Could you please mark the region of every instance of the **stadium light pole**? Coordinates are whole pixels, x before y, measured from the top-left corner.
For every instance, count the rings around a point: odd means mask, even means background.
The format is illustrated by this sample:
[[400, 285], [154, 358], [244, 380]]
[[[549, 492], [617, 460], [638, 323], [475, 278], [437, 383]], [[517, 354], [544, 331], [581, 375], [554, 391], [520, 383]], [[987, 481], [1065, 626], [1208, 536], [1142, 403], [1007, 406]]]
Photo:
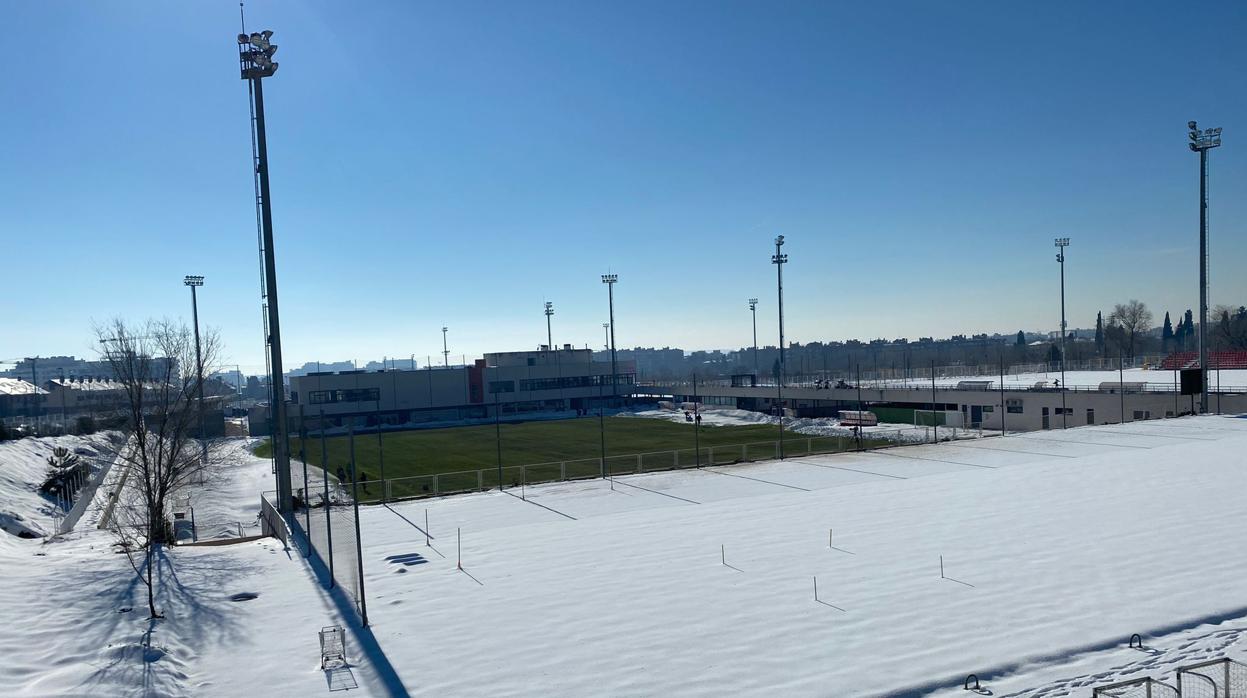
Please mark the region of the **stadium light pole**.
[[277, 479], [278, 510], [287, 516], [293, 512], [290, 465], [287, 442], [288, 428], [284, 386], [270, 190], [262, 80], [276, 73], [279, 64], [271, 59], [278, 47], [270, 42], [273, 31], [237, 34], [241, 78], [248, 81], [252, 115], [253, 155], [257, 203], [259, 214], [264, 264], [264, 280], [263, 297], [267, 311], [267, 346], [269, 354], [271, 405], [274, 421], [272, 440]]
[[1060, 359], [1061, 377], [1062, 419], [1062, 429], [1067, 428], [1066, 404], [1066, 377], [1065, 373], [1067, 345], [1067, 329], [1065, 311], [1065, 284], [1064, 267], [1065, 257], [1064, 250], [1070, 243], [1069, 237], [1055, 238], [1055, 245], [1058, 249], [1056, 259], [1060, 267], [1060, 290], [1061, 312], [1060, 330], [1061, 334], [1061, 355]]
[[449, 368], [448, 359], [449, 353], [447, 343], [447, 337], [448, 327], [444, 326], [442, 327], [443, 337], [443, 346], [444, 364], [445, 368]]
[[617, 364], [615, 338], [615, 324], [613, 316], [613, 287], [618, 279], [618, 274], [605, 274], [601, 276], [602, 283], [608, 286], [609, 318], [609, 343], [611, 355], [612, 373], [612, 398], [617, 400], [618, 396], [617, 371]]
[[1200, 235], [1199, 243], [1200, 305], [1199, 344], [1201, 380], [1200, 413], [1206, 413], [1208, 409], [1207, 344], [1208, 299], [1207, 198], [1207, 167], [1208, 150], [1221, 146], [1221, 128], [1210, 128], [1200, 131], [1196, 121], [1189, 121], [1188, 126], [1189, 149], [1200, 155], [1200, 203], [1199, 207]]
[[[196, 376], [198, 392], [200, 425], [200, 439], [204, 439], [205, 431], [203, 373], [199, 327], [197, 312], [197, 296], [196, 289], [204, 284], [204, 277], [188, 275], [184, 277], [184, 285], [189, 287], [191, 291], [196, 357]], [[206, 445], [202, 445], [201, 449], [206, 456]]]
[[750, 298], [748, 302], [752, 317], [753, 337], [753, 355], [755, 366], [755, 379], [760, 372], [757, 341], [756, 308], [758, 302], [758, 298]]
[[551, 323], [551, 318], [554, 313], [552, 302], [544, 302], [544, 313], [547, 319], [547, 346], [548, 350], [553, 350]]
[[779, 437], [778, 446], [780, 460], [784, 458], [783, 424], [784, 416], [784, 410], [782, 398], [782, 388], [785, 369], [784, 330], [782, 272], [783, 265], [788, 262], [788, 255], [780, 253], [784, 242], [784, 235], [779, 235], [774, 239], [775, 253], [772, 257], [772, 263], [776, 265], [777, 273], [779, 348], [779, 371], [777, 377], [777, 400], [779, 404]]

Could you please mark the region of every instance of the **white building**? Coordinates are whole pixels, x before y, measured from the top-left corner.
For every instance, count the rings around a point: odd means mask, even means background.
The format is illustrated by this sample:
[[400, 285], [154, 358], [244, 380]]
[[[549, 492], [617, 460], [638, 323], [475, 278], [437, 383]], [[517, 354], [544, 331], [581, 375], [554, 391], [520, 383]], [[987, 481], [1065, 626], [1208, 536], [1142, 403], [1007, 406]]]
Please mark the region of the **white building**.
[[395, 424], [482, 419], [496, 414], [513, 415], [536, 412], [566, 411], [584, 413], [600, 404], [615, 405], [631, 394], [636, 375], [634, 361], [618, 361], [613, 375], [611, 361], [594, 361], [592, 351], [564, 345], [562, 349], [487, 354], [470, 366], [413, 370], [349, 371], [317, 373], [290, 377], [290, 417], [297, 418], [302, 410], [305, 418], [316, 418], [322, 413], [337, 426], [353, 419], [355, 425]]

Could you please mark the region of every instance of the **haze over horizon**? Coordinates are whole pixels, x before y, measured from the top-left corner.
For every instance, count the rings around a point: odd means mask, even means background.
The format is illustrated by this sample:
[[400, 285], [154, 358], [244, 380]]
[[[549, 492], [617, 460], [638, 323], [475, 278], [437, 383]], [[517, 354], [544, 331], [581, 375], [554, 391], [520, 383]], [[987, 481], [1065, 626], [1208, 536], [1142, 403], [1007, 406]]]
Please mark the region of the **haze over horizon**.
[[[1166, 3], [1035, 5], [895, 3], [883, 7], [822, 3], [641, 3], [600, 7], [568, 2], [345, 5], [281, 0], [248, 6], [248, 29], [273, 28], [281, 70], [265, 83], [284, 354], [288, 369], [318, 359], [440, 356], [445, 324], [452, 356], [531, 348], [547, 341], [542, 302], [554, 302], [554, 343], [601, 347], [608, 299], [599, 274], [615, 272], [616, 345], [730, 349], [750, 344], [749, 297], [758, 297], [759, 345], [776, 344], [774, 236], [784, 234], [785, 339], [795, 342], [1056, 330], [1059, 322], [1059, 280], [1052, 238], [1071, 237], [1065, 270], [1069, 327], [1092, 327], [1096, 312], [1137, 297], [1160, 319], [1198, 306], [1198, 158], [1186, 148], [1186, 122], [1225, 127], [1225, 145], [1210, 154], [1211, 304], [1247, 304], [1245, 213], [1247, 113], [1247, 4], [1211, 3], [1198, 11]], [[64, 6], [11, 3], [3, 12], [14, 35], [36, 36], [55, 26], [56, 51], [14, 51], [0, 93], [8, 107], [0, 117], [0, 224], [7, 232], [1, 357], [94, 353], [93, 321], [191, 316], [183, 275], [201, 273], [200, 323], [220, 328], [228, 362], [251, 374], [264, 365], [245, 85], [236, 72], [237, 5], [111, 3]], [[123, 37], [159, 37], [159, 60], [134, 62], [138, 43]]]

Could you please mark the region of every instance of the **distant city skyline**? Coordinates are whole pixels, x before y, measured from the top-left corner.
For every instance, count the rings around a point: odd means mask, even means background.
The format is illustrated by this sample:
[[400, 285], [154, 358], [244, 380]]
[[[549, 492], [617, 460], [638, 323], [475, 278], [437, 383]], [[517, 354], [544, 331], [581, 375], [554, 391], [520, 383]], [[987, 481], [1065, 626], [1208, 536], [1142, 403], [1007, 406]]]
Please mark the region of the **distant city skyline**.
[[[553, 342], [600, 348], [608, 300], [598, 276], [614, 272], [617, 346], [742, 347], [751, 343], [748, 299], [756, 296], [759, 345], [777, 342], [772, 237], [785, 234], [785, 335], [792, 342], [1057, 330], [1059, 284], [1053, 237], [1071, 237], [1066, 264], [1067, 318], [1083, 328], [1117, 304], [1137, 297], [1157, 316], [1197, 309], [1198, 158], [1186, 149], [1186, 122], [1224, 129], [1224, 146], [1210, 155], [1211, 305], [1247, 303], [1247, 196], [1246, 4], [1213, 1], [1191, 22], [1189, 8], [1165, 3], [1075, 5], [899, 2], [881, 5], [639, 2], [615, 7], [556, 2], [446, 5], [384, 2], [350, 6], [315, 0], [248, 6], [249, 26], [273, 29], [282, 69], [266, 83], [284, 358], [289, 367], [320, 357], [441, 357], [444, 325], [452, 357], [531, 348], [547, 341], [543, 302], [553, 302]], [[185, 274], [205, 276], [198, 298], [201, 324], [221, 330], [225, 363], [255, 374], [264, 365], [245, 85], [237, 74], [237, 6], [200, 4], [23, 4], [7, 7], [7, 26], [15, 35], [41, 35], [56, 26], [57, 51], [14, 53], [2, 85], [0, 228], [6, 231], [0, 360], [56, 353], [96, 358], [92, 325], [112, 318], [191, 317]], [[161, 36], [163, 59], [145, 65], [141, 76], [117, 69], [134, 49], [117, 36]], [[359, 27], [368, 27], [368, 53], [359, 52]]]

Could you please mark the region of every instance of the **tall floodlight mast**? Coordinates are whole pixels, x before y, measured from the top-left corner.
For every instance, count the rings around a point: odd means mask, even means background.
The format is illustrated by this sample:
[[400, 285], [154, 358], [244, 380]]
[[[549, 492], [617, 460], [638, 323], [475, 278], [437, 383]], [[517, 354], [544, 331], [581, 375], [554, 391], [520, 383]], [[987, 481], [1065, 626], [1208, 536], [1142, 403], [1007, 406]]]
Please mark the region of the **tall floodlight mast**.
[[1200, 412], [1205, 414], [1208, 409], [1208, 354], [1207, 350], [1208, 292], [1207, 204], [1208, 150], [1221, 146], [1221, 128], [1208, 128], [1200, 131], [1196, 121], [1189, 121], [1188, 126], [1189, 149], [1200, 155], [1200, 200], [1199, 211], [1200, 229], [1199, 252], [1200, 299], [1199, 344], [1201, 383]]
[[1060, 359], [1061, 377], [1062, 412], [1062, 429], [1067, 428], [1066, 401], [1065, 397], [1066, 385], [1066, 377], [1065, 373], [1067, 344], [1067, 329], [1065, 311], [1065, 284], [1064, 265], [1065, 259], [1064, 250], [1070, 243], [1070, 238], [1055, 238], [1055, 245], [1058, 249], [1056, 260], [1060, 266], [1060, 286], [1061, 318], [1060, 322], [1061, 342], [1061, 355]]
[[759, 363], [757, 341], [756, 314], [756, 307], [758, 302], [758, 298], [750, 298], [748, 302], [752, 317], [753, 337], [753, 355], [755, 367], [755, 378], [759, 373]]
[[287, 515], [293, 511], [288, 444], [288, 428], [281, 345], [276, 272], [263, 96], [263, 80], [276, 72], [279, 64], [271, 59], [279, 47], [271, 42], [272, 30], [237, 35], [241, 77], [248, 82], [252, 117], [253, 163], [264, 269], [262, 295], [267, 312], [266, 343], [270, 373], [270, 397], [273, 422], [272, 440], [277, 479], [277, 502], [279, 510]]
[[780, 253], [784, 242], [784, 235], [779, 235], [774, 239], [775, 253], [772, 257], [772, 263], [777, 266], [778, 313], [779, 323], [779, 371], [776, 377], [777, 387], [777, 400], [779, 404], [779, 440], [778, 444], [780, 459], [784, 457], [783, 427], [784, 411], [782, 396], [782, 390], [785, 372], [784, 328], [782, 272], [783, 265], [788, 262], [788, 255]]
[[618, 380], [615, 337], [615, 324], [613, 314], [613, 287], [619, 278], [617, 274], [600, 275], [602, 282], [608, 286], [609, 320], [609, 343], [611, 355], [613, 399], [618, 399]]
[[[204, 382], [199, 327], [197, 311], [197, 296], [196, 289], [204, 285], [204, 277], [197, 275], [185, 275], [183, 284], [191, 288], [196, 360], [196, 374], [200, 428], [199, 439], [206, 440], [204, 408]], [[206, 441], [202, 441], [202, 446], [206, 456]]]
[[544, 303], [544, 313], [547, 319], [547, 349], [553, 351], [554, 347], [552, 340], [551, 319], [554, 311], [552, 302], [548, 301]]

